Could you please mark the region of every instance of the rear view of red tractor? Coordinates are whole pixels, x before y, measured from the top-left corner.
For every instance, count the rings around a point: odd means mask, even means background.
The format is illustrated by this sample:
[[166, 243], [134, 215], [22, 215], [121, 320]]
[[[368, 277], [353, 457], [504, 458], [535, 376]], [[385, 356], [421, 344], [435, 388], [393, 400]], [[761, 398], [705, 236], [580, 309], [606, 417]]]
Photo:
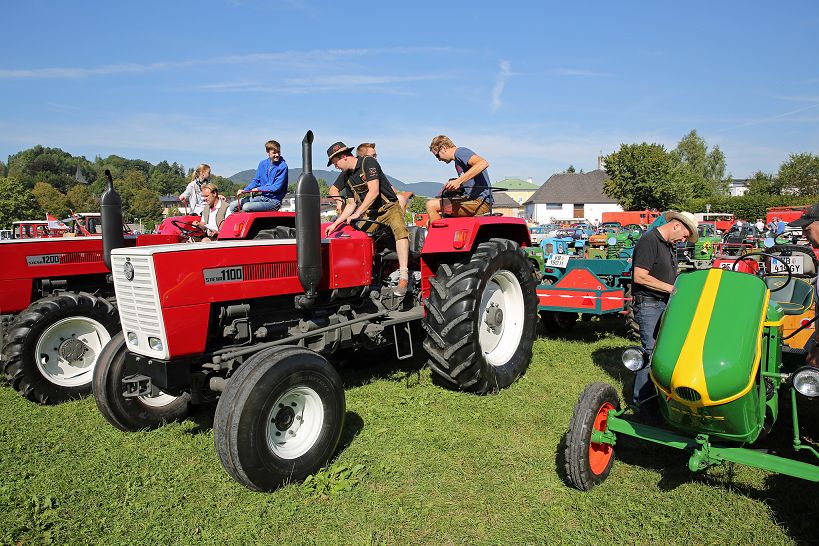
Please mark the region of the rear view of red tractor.
[[360, 220], [327, 238], [322, 238], [318, 184], [311, 170], [312, 131], [303, 140], [303, 173], [297, 184], [295, 226], [291, 215], [270, 212], [268, 220], [279, 217], [282, 224], [264, 229], [265, 240], [225, 241], [199, 245], [175, 245], [112, 250], [112, 268], [123, 331], [104, 349], [94, 373], [93, 389], [98, 408], [109, 422], [125, 432], [148, 428], [185, 416], [188, 404], [219, 398], [214, 421], [214, 444], [224, 468], [237, 481], [254, 490], [273, 490], [284, 482], [301, 480], [328, 462], [341, 436], [346, 408], [342, 381], [330, 360], [348, 350], [393, 346], [399, 359], [411, 357], [422, 337], [434, 377], [449, 387], [487, 394], [511, 385], [529, 366], [537, 319], [537, 301], [531, 268], [521, 247], [530, 244], [524, 221], [502, 217], [446, 218], [433, 224], [425, 238], [421, 228], [410, 228], [410, 290], [405, 297], [396, 297], [393, 290], [398, 281], [397, 258], [389, 230], [378, 229], [372, 236], [361, 230], [373, 223]]
[[[93, 227], [99, 215], [74, 215], [70, 236], [4, 240], [0, 242], [0, 336], [4, 375], [14, 388], [27, 399], [40, 403], [58, 403], [90, 392], [93, 367], [102, 349], [121, 328], [114, 304], [114, 290], [109, 267], [103, 260], [103, 240]], [[145, 235], [138, 237], [123, 234], [119, 203], [112, 212], [104, 194], [102, 202], [102, 213], [119, 233], [120, 246], [128, 246], [180, 242], [178, 235]]]

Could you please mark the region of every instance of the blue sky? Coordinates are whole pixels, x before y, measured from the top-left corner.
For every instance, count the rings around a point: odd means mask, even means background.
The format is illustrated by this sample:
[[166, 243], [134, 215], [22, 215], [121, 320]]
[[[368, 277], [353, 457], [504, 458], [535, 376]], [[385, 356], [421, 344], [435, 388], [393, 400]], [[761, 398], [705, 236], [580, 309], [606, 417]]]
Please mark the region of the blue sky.
[[819, 153], [819, 2], [697, 1], [610, 2], [375, 2], [367, 3], [258, 0], [102, 2], [29, 0], [4, 4], [0, 52], [0, 159], [39, 143], [90, 158], [114, 154], [156, 162], [165, 159], [190, 167], [205, 161], [224, 177], [255, 166], [264, 156], [263, 142], [270, 138], [280, 141], [289, 164], [300, 167], [300, 142], [307, 128], [316, 133], [315, 168], [322, 168], [325, 149], [337, 139], [350, 145], [375, 140], [384, 171], [406, 182], [445, 181], [453, 167], [436, 161], [427, 149], [431, 139], [440, 132], [488, 159], [492, 178], [531, 177], [537, 184], [571, 164], [587, 170], [595, 168], [597, 155], [614, 152], [621, 143], [658, 142], [672, 148], [691, 128], [725, 152], [729, 172], [740, 179], [759, 169], [771, 172], [792, 152]]

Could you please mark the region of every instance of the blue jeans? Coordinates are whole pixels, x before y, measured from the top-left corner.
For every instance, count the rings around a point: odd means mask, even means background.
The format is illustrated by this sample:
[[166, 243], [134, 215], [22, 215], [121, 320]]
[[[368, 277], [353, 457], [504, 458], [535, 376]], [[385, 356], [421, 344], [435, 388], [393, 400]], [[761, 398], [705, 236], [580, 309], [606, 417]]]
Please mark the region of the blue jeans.
[[[641, 343], [644, 350], [651, 354], [654, 349], [658, 325], [667, 304], [663, 301], [636, 296], [634, 303], [635, 318], [640, 328]], [[635, 374], [633, 393], [633, 403], [640, 404], [657, 393], [649, 377], [650, 367], [649, 365]]]
[[[258, 195], [254, 195], [251, 197], [241, 197], [242, 211], [245, 212], [252, 212], [275, 211], [279, 209], [281, 205], [281, 201], [272, 197], [262, 194]], [[234, 201], [230, 203], [228, 210], [231, 213], [236, 212], [238, 205], [238, 201]]]

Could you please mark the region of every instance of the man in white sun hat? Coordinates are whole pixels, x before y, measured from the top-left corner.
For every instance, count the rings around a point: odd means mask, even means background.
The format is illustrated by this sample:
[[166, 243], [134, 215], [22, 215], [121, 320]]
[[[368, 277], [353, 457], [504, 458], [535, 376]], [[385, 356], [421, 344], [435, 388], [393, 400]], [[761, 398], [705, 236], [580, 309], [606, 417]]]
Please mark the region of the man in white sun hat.
[[[697, 221], [691, 212], [668, 211], [664, 213], [666, 223], [651, 230], [638, 240], [633, 252], [633, 277], [632, 294], [635, 319], [639, 326], [642, 348], [650, 354], [654, 348], [657, 326], [665, 309], [677, 275], [676, 243], [686, 241], [693, 243], [698, 239]], [[633, 402], [638, 405], [647, 402], [655, 393], [649, 378], [649, 366], [636, 373], [633, 394]]]

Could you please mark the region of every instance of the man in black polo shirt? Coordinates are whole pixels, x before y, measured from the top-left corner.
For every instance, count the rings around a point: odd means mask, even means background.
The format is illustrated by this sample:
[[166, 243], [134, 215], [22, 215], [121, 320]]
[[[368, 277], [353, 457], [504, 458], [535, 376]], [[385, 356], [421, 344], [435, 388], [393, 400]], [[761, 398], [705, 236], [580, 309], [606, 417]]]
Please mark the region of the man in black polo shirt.
[[[392, 186], [375, 158], [369, 156], [355, 157], [351, 154], [352, 147], [346, 147], [342, 142], [337, 142], [328, 149], [328, 166], [332, 165], [342, 171], [343, 177], [338, 178], [327, 194], [331, 197], [346, 197], [346, 205], [337, 218], [325, 231], [328, 237], [344, 222], [362, 217], [388, 225], [393, 233], [396, 244], [396, 252], [399, 264], [399, 282], [394, 291], [396, 296], [405, 296], [408, 286], [408, 267], [409, 249], [408, 232], [403, 214]], [[365, 229], [372, 233], [378, 227], [373, 224]]]
[[[632, 290], [634, 315], [639, 326], [642, 346], [650, 355], [654, 348], [657, 327], [671, 293], [677, 276], [676, 243], [686, 240], [693, 243], [698, 239], [697, 223], [693, 215], [688, 212], [669, 211], [664, 214], [667, 223], [653, 229], [640, 238], [634, 249], [633, 256], [633, 283]], [[638, 371], [635, 377], [633, 396], [634, 403], [639, 405], [653, 396], [654, 392], [649, 379], [649, 368]]]

